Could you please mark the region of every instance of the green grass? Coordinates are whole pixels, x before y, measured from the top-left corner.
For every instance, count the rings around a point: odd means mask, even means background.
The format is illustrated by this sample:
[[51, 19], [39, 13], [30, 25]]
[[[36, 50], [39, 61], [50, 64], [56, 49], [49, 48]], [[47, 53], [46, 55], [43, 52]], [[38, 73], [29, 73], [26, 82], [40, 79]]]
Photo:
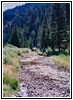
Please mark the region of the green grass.
[[5, 73], [3, 76], [3, 83], [9, 85], [10, 85], [11, 88], [15, 90], [17, 89], [18, 85], [18, 80], [15, 78], [10, 76]]
[[[18, 68], [16, 67], [20, 66], [19, 59], [19, 55], [25, 53], [31, 52], [31, 50], [27, 48], [17, 48], [17, 47], [10, 44], [7, 44], [3, 49], [3, 91], [4, 97], [9, 97], [16, 92], [14, 91], [17, 91], [18, 87], [18, 82], [17, 78]], [[4, 87], [4, 85], [10, 86], [8, 87]]]
[[3, 90], [3, 96], [6, 97], [11, 97], [13, 93], [14, 94], [17, 92], [15, 90], [10, 87], [6, 86], [8, 87], [4, 87]]
[[31, 50], [27, 48], [18, 48], [12, 45], [8, 44], [3, 48], [3, 64], [8, 64], [16, 66], [19, 65], [19, 57], [18, 56], [23, 53], [27, 53], [31, 52]]
[[61, 53], [62, 54], [60, 54], [56, 56], [57, 55], [52, 56], [54, 62], [59, 66], [60, 66], [70, 69], [70, 55], [66, 55]]
[[[10, 96], [15, 93], [16, 90], [17, 92], [18, 86], [18, 82], [17, 78], [18, 68], [13, 66], [14, 65], [10, 65], [4, 64], [3, 67], [3, 88], [4, 88], [3, 92], [4, 96], [7, 96], [5, 97]], [[15, 92], [10, 92], [13, 91]], [[6, 87], [5, 86], [6, 84]], [[8, 86], [9, 86], [9, 87], [8, 88]], [[5, 90], [6, 89], [6, 92]]]

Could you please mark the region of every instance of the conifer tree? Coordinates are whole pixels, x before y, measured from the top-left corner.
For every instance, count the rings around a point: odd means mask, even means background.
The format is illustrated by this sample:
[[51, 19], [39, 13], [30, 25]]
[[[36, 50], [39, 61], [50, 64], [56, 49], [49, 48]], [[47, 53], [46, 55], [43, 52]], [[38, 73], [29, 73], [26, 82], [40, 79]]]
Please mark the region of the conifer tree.
[[70, 3], [66, 3], [65, 7], [66, 11], [67, 24], [67, 29], [69, 32], [70, 28]]
[[10, 42], [11, 44], [16, 46], [19, 47], [20, 47], [19, 38], [19, 33], [18, 35], [19, 31], [17, 25], [15, 25], [12, 31], [12, 37]]
[[41, 47], [44, 51], [42, 52], [45, 52], [45, 49], [48, 47], [49, 43], [49, 31], [48, 26], [47, 17], [45, 15], [43, 22], [43, 30], [41, 40]]
[[24, 47], [24, 30], [23, 29], [19, 27], [19, 31], [18, 35], [19, 41], [20, 45], [19, 43], [20, 47]]
[[66, 14], [64, 6], [64, 4], [58, 4], [58, 16], [57, 14], [58, 18], [58, 48], [60, 52], [60, 49], [64, 51], [65, 51], [66, 48], [67, 50], [67, 27], [66, 18]]
[[60, 3], [62, 4], [58, 3], [54, 3], [56, 4], [52, 4], [51, 9], [51, 18], [50, 22], [51, 32], [51, 39], [52, 43], [51, 41], [52, 47], [53, 48], [58, 47], [59, 51], [61, 50], [65, 50], [67, 47], [67, 31], [66, 24], [67, 26], [66, 21], [66, 17], [64, 4]]
[[58, 36], [58, 30], [57, 17], [57, 9], [56, 4], [52, 4], [51, 6], [50, 19], [50, 37], [51, 43], [51, 47], [53, 50], [53, 52], [56, 46], [57, 48]]
[[42, 33], [43, 29], [42, 26], [39, 26], [38, 31], [37, 42], [37, 46], [40, 50], [41, 46], [41, 41]]
[[8, 42], [9, 43], [10, 43], [12, 35], [11, 32], [12, 34], [11, 28], [9, 23], [8, 22], [7, 26], [8, 38], [7, 36]]
[[34, 44], [35, 32], [33, 29], [32, 32], [31, 31], [29, 42], [30, 40], [30, 48], [32, 49], [34, 46]]
[[11, 44], [16, 46], [19, 47], [24, 47], [24, 35], [23, 37], [24, 31], [23, 30], [16, 25], [15, 25], [12, 31], [11, 36], [10, 42]]

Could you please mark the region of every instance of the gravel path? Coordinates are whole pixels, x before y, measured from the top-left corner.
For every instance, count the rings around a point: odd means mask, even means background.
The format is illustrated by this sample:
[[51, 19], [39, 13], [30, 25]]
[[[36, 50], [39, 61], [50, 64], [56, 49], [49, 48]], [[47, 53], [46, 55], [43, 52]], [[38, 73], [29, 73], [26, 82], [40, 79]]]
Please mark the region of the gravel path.
[[16, 97], [70, 97], [70, 74], [68, 70], [58, 66], [53, 62], [51, 57], [42, 56], [36, 55], [38, 54], [34, 52], [30, 54], [21, 55], [20, 58], [20, 60], [22, 64], [20, 68], [19, 66], [18, 80], [19, 78], [19, 90], [16, 94]]

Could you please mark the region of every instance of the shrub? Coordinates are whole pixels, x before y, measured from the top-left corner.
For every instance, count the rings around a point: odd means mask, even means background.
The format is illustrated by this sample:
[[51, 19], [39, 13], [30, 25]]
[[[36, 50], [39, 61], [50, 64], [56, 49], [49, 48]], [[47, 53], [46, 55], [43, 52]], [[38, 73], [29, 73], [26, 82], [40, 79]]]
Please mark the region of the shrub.
[[3, 48], [3, 63], [5, 64], [9, 64], [17, 66], [19, 65], [19, 59], [18, 55], [23, 54], [21, 53], [26, 53], [31, 52], [31, 50], [27, 48], [18, 48], [12, 45], [8, 44]]
[[26, 53], [25, 49], [23, 47], [21, 50], [22, 53]]
[[19, 63], [15, 63], [18, 62], [19, 58], [18, 60], [18, 56], [16, 48], [6, 48], [6, 46], [3, 50], [3, 64], [13, 65], [17, 65]]
[[8, 48], [18, 48], [15, 46], [10, 44], [6, 44], [5, 47]]
[[48, 56], [52, 55], [53, 51], [51, 48], [52, 47], [48, 47], [46, 50], [46, 52], [47, 56]]
[[15, 57], [17, 57], [17, 53], [15, 52], [13, 51], [15, 50], [9, 50], [7, 51], [9, 56], [17, 58]]
[[38, 49], [36, 50], [37, 54], [42, 56], [42, 51], [41, 53], [40, 49]]
[[10, 56], [8, 55], [3, 55], [3, 64], [11, 64], [12, 66], [12, 60]]

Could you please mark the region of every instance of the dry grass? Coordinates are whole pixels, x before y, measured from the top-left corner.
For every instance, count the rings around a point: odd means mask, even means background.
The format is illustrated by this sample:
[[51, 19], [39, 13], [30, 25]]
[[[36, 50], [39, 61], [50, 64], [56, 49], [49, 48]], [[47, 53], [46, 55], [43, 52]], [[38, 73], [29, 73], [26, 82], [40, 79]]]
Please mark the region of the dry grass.
[[3, 96], [5, 97], [9, 97], [13, 95], [11, 94], [14, 94], [16, 92], [17, 88], [18, 81], [17, 80], [17, 68], [12, 65], [10, 65], [4, 64], [3, 67]]
[[16, 77], [17, 73], [16, 74], [17, 69], [12, 65], [10, 65], [4, 64], [3, 67], [3, 73], [9, 75], [7, 76]]
[[70, 56], [68, 55], [66, 56], [62, 54], [57, 56], [52, 56], [53, 61], [58, 65], [66, 68], [70, 69]]

